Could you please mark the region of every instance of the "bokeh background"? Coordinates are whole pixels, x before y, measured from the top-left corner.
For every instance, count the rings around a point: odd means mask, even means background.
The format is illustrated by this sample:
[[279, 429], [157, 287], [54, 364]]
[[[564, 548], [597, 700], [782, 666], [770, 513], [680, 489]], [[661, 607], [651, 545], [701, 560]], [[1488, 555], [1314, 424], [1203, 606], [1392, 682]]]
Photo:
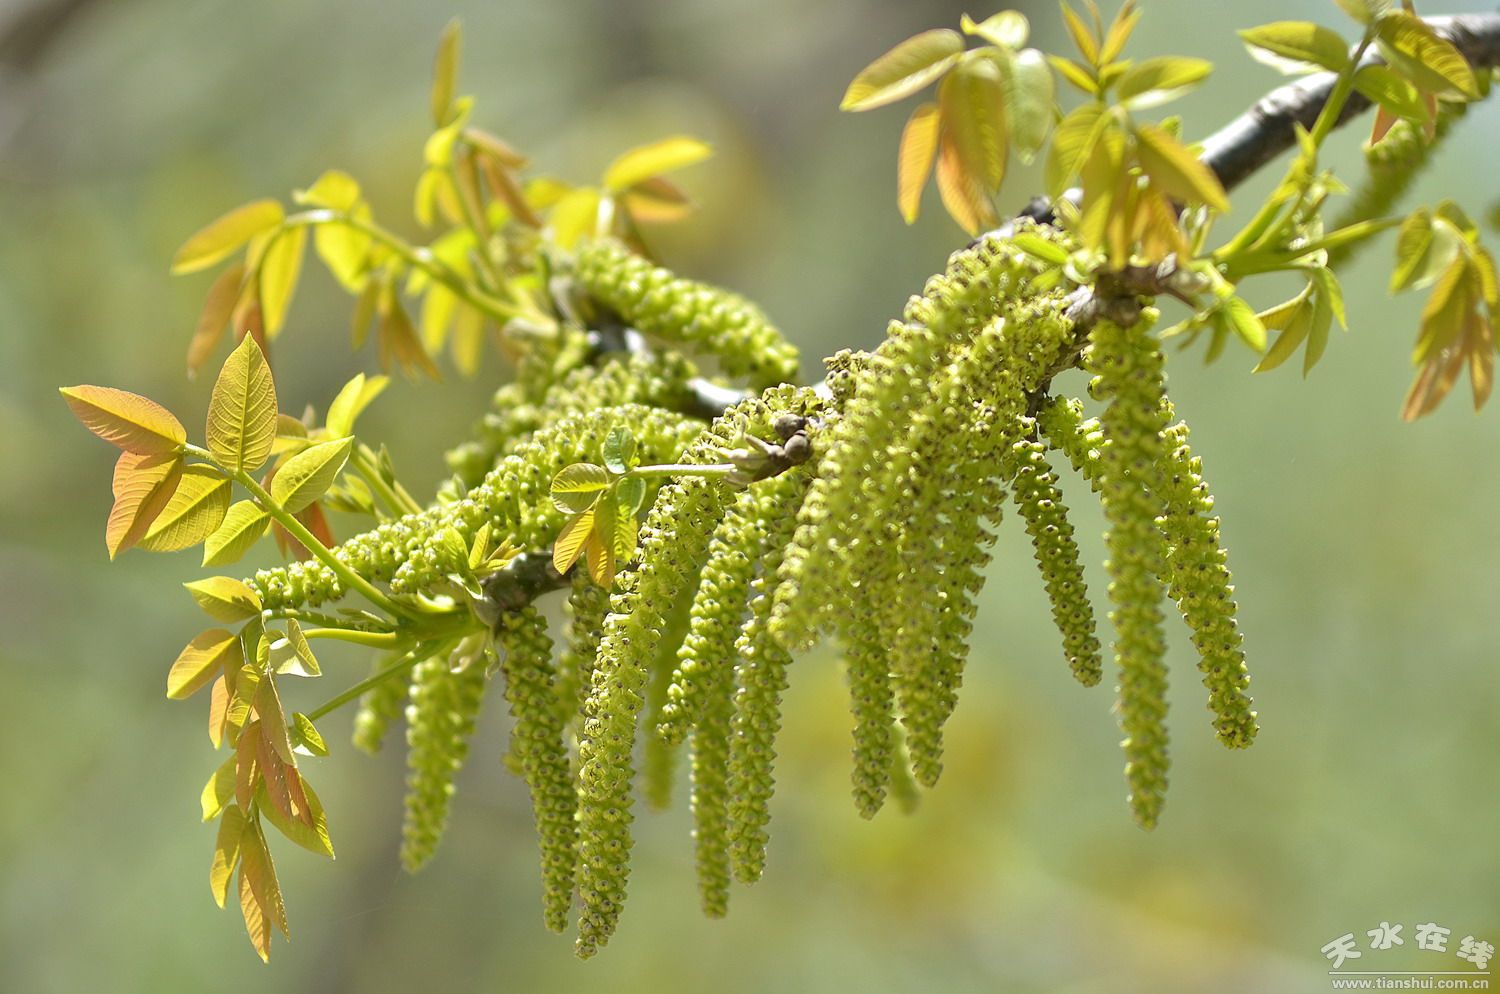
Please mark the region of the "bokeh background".
[[[504, 709], [488, 705], [443, 852], [417, 879], [403, 876], [395, 859], [402, 777], [399, 735], [377, 761], [342, 747], [315, 769], [340, 856], [332, 865], [284, 844], [276, 852], [294, 932], [264, 967], [248, 947], [236, 912], [217, 912], [204, 886], [214, 830], [197, 822], [197, 790], [218, 761], [204, 742], [201, 707], [163, 699], [165, 667], [201, 621], [175, 584], [198, 574], [195, 557], [130, 553], [108, 565], [102, 543], [111, 453], [74, 425], [54, 388], [86, 381], [136, 389], [200, 424], [209, 385], [185, 380], [180, 359], [208, 277], [168, 278], [166, 261], [185, 235], [232, 204], [304, 185], [332, 165], [360, 176], [387, 222], [414, 236], [409, 193], [420, 167], [432, 46], [451, 15], [467, 25], [461, 90], [479, 97], [476, 119], [531, 152], [544, 170], [587, 179], [623, 147], [683, 130], [715, 141], [718, 158], [684, 176], [704, 210], [659, 242], [670, 263], [756, 296], [815, 360], [842, 346], [867, 346], [962, 236], [935, 205], [910, 229], [893, 209], [894, 151], [903, 112], [839, 115], [841, 88], [868, 59], [911, 32], [956, 23], [963, 4], [777, 0], [337, 2], [0, 1], [0, 846], [0, 990], [19, 992], [756, 991], [1239, 992], [1328, 990], [1323, 943], [1388, 921], [1406, 924], [1407, 946], [1377, 961], [1386, 969], [1467, 969], [1455, 956], [1411, 950], [1417, 921], [1500, 941], [1496, 596], [1500, 589], [1500, 411], [1474, 416], [1461, 392], [1421, 424], [1397, 421], [1420, 301], [1387, 298], [1388, 239], [1347, 273], [1351, 325], [1306, 382], [1293, 367], [1253, 378], [1243, 351], [1205, 369], [1193, 353], [1169, 363], [1177, 407], [1191, 422], [1226, 524], [1264, 731], [1251, 751], [1232, 755], [1214, 744], [1187, 641], [1173, 630], [1175, 774], [1164, 824], [1148, 836], [1129, 821], [1108, 689], [1082, 690], [1068, 677], [1020, 528], [1002, 530], [943, 782], [915, 814], [857, 818], [847, 792], [848, 717], [835, 659], [814, 654], [794, 670], [767, 878], [735, 893], [725, 922], [699, 916], [683, 810], [642, 818], [630, 907], [611, 947], [587, 965], [540, 926], [535, 850], [523, 785], [503, 774]], [[1210, 84], [1179, 105], [1189, 137], [1204, 134], [1280, 79], [1245, 56], [1231, 29], [1307, 15], [1347, 30], [1335, 4], [1147, 1], [1135, 54], [1196, 53], [1220, 65]], [[362, 421], [363, 434], [388, 442], [415, 489], [442, 475], [441, 448], [462, 434], [503, 371], [493, 362], [479, 381], [394, 386]], [[323, 406], [348, 375], [373, 363], [345, 347], [346, 300], [311, 265], [276, 371], [284, 407]], [[1454, 195], [1475, 215], [1494, 205], [1499, 107], [1488, 105], [1461, 124], [1409, 203]], [[1070, 478], [1095, 594], [1103, 589], [1100, 515]], [[305, 706], [365, 672], [359, 656], [333, 656]], [[1055, 8], [1026, 3], [1042, 48], [1065, 46]], [[1008, 180], [1010, 207], [1038, 188], [1034, 169]], [[1359, 136], [1344, 134], [1335, 161], [1357, 169]], [[347, 741], [347, 713], [324, 726], [331, 742]]]

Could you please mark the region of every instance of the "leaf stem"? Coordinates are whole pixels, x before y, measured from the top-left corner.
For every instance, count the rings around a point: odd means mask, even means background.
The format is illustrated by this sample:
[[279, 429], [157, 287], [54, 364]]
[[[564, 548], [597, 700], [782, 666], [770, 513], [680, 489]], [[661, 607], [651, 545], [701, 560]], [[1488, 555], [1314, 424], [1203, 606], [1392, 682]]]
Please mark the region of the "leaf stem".
[[306, 714], [310, 720], [315, 721], [359, 697], [365, 692], [389, 679], [406, 671], [422, 660], [434, 655], [449, 640], [435, 639], [418, 643], [408, 650], [390, 666], [353, 685]]
[[369, 647], [389, 649], [398, 647], [407, 638], [398, 632], [370, 632], [333, 627], [319, 628], [303, 629], [302, 634], [309, 639], [330, 639]]
[[643, 478], [665, 476], [692, 475], [708, 477], [733, 475], [739, 468], [732, 464], [682, 464], [663, 464], [637, 467], [629, 471], [628, 475]]

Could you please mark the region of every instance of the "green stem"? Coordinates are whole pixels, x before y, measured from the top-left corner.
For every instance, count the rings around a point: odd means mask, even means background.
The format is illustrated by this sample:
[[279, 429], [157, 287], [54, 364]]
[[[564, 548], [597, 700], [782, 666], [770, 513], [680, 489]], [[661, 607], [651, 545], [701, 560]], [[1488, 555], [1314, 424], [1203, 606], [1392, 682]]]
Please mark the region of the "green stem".
[[[282, 607], [269, 611], [269, 617], [273, 619], [290, 619], [319, 626], [347, 630], [371, 631], [370, 626], [376, 619], [372, 617], [364, 619], [352, 618], [344, 618], [304, 608]], [[357, 629], [349, 629], [350, 624], [364, 626]], [[390, 629], [381, 629], [382, 632]]]
[[739, 468], [731, 464], [661, 464], [656, 465], [637, 467], [631, 470], [628, 475], [642, 478], [664, 476], [691, 475], [708, 477], [733, 475]]
[[388, 509], [396, 516], [418, 513], [423, 509], [398, 483], [388, 482], [380, 471], [374, 454], [367, 445], [359, 444], [354, 449], [351, 455], [351, 459], [357, 472], [363, 477], [374, 493], [386, 504]]
[[391, 678], [409, 670], [417, 663], [432, 656], [445, 643], [440, 638], [419, 643], [411, 648], [390, 666], [353, 685], [307, 714], [309, 719], [315, 721], [361, 696], [365, 692]]
[[309, 639], [331, 639], [375, 648], [390, 649], [396, 648], [408, 638], [396, 632], [377, 633], [332, 627], [322, 628], [303, 629], [302, 634]]

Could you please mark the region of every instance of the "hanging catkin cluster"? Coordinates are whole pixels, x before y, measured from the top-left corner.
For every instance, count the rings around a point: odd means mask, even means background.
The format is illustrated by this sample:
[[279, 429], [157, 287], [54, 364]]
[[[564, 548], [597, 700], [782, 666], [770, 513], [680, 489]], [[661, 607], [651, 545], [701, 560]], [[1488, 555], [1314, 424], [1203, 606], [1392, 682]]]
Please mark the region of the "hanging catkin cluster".
[[[942, 774], [944, 727], [955, 708], [991, 546], [1006, 505], [1014, 505], [1032, 549], [1070, 672], [1087, 687], [1103, 679], [1103, 650], [1053, 452], [1060, 454], [1100, 498], [1108, 525], [1110, 621], [1131, 808], [1144, 827], [1158, 821], [1168, 776], [1164, 601], [1173, 600], [1191, 631], [1216, 730], [1226, 746], [1247, 746], [1257, 731], [1220, 527], [1185, 425], [1173, 422], [1151, 310], [1130, 302], [1140, 321], [1080, 320], [1080, 292], [1055, 267], [993, 235], [952, 256], [872, 352], [839, 352], [818, 388], [790, 386], [796, 355], [755, 309], [727, 292], [680, 279], [607, 241], [585, 246], [570, 269], [579, 298], [657, 343], [652, 350], [592, 354], [578, 328], [501, 392], [476, 438], [450, 456], [456, 474], [445, 501], [345, 542], [338, 559], [398, 596], [452, 597], [470, 544], [483, 529], [523, 550], [547, 549], [568, 518], [548, 496], [553, 477], [576, 462], [599, 463], [612, 430], [628, 427], [639, 464], [673, 463], [652, 474], [636, 548], [607, 589], [574, 568], [557, 645], [534, 604], [494, 604], [492, 630], [433, 648], [404, 678], [379, 681], [362, 697], [355, 742], [373, 751], [405, 703], [410, 774], [402, 858], [415, 868], [435, 847], [487, 678], [499, 679], [513, 720], [508, 765], [528, 783], [541, 847], [545, 924], [560, 931], [578, 902], [577, 952], [588, 957], [612, 937], [627, 896], [636, 794], [665, 804], [685, 753], [701, 904], [709, 916], [726, 913], [731, 881], [755, 882], [765, 869], [781, 705], [794, 655], [829, 634], [841, 645], [852, 719], [852, 789], [858, 812], [872, 818], [891, 796], [905, 809]], [[723, 372], [774, 385], [708, 423], [691, 415], [696, 368], [673, 344], [714, 356]], [[344, 593], [334, 572], [315, 563], [259, 572], [252, 583], [268, 608], [315, 605]], [[1082, 401], [1050, 396], [1054, 376], [1081, 365], [1092, 372], [1099, 417], [1086, 417]], [[1019, 231], [1073, 248], [1058, 230], [1020, 222]]]

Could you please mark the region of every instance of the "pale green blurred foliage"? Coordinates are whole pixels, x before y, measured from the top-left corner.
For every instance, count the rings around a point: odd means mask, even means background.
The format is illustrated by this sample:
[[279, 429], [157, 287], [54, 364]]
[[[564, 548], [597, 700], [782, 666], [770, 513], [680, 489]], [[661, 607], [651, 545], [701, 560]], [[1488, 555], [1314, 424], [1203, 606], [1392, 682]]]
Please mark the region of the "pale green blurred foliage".
[[[487, 706], [444, 849], [418, 878], [397, 865], [401, 749], [371, 761], [345, 746], [347, 717], [324, 728], [336, 753], [316, 766], [340, 859], [330, 866], [285, 844], [275, 847], [295, 932], [269, 968], [255, 961], [234, 914], [215, 911], [204, 886], [213, 830], [196, 826], [196, 791], [213, 767], [199, 706], [172, 706], [161, 694], [166, 665], [199, 622], [174, 583], [197, 574], [191, 558], [130, 553], [109, 567], [102, 544], [110, 454], [74, 427], [54, 387], [85, 380], [141, 391], [198, 423], [208, 387], [182, 378], [180, 360], [207, 277], [168, 278], [169, 253], [199, 223], [252, 196], [281, 194], [335, 165], [360, 177], [377, 209], [410, 234], [409, 191], [419, 168], [432, 42], [453, 13], [467, 22], [461, 90], [479, 96], [477, 120], [534, 154], [542, 168], [586, 179], [625, 146], [680, 131], [712, 139], [719, 155], [685, 177], [704, 210], [657, 241], [670, 265], [747, 291], [812, 355], [870, 343], [962, 235], [933, 206], [908, 230], [893, 209], [896, 115], [839, 116], [837, 98], [850, 74], [896, 39], [957, 20], [962, 5], [770, 2], [181, 4], [141, 0], [94, 5], [0, 90], [0, 660], [7, 684], [0, 724], [0, 991], [675, 990], [1293, 991], [1325, 989], [1324, 942], [1381, 922], [1438, 920], [1461, 934], [1500, 937], [1494, 760], [1500, 741], [1494, 598], [1500, 587], [1500, 427], [1456, 401], [1414, 426], [1397, 421], [1419, 302], [1385, 296], [1387, 240], [1347, 276], [1351, 325], [1307, 383], [1293, 374], [1250, 377], [1242, 356], [1208, 368], [1175, 356], [1168, 372], [1224, 515], [1264, 733], [1251, 751], [1231, 754], [1214, 745], [1185, 637], [1173, 643], [1175, 764], [1171, 801], [1156, 833], [1140, 833], [1124, 809], [1108, 690], [1084, 691], [1067, 674], [1018, 523], [1003, 527], [942, 783], [915, 815], [858, 820], [848, 796], [848, 716], [831, 657], [809, 656], [794, 668], [767, 878], [733, 894], [727, 921], [699, 916], [684, 811], [642, 818], [630, 907], [608, 952], [586, 964], [541, 927], [526, 788], [503, 772], [504, 709]], [[1148, 0], [1135, 49], [1213, 57], [1217, 74], [1181, 106], [1189, 138], [1208, 131], [1279, 80], [1243, 54], [1230, 29], [1277, 17], [1308, 16], [1345, 28], [1332, 3], [1310, 15], [1289, 0], [1247, 8]], [[394, 386], [361, 424], [419, 485], [439, 478], [440, 444], [463, 433], [501, 371], [493, 361], [480, 382]], [[324, 275], [311, 276], [275, 361], [285, 408], [324, 404], [369, 357], [347, 354], [344, 300]], [[1415, 197], [1455, 196], [1478, 216], [1492, 197], [1497, 107], [1481, 105], [1457, 131]], [[1087, 564], [1102, 561], [1101, 522], [1078, 480], [1065, 475]], [[1028, 8], [1043, 48], [1061, 44], [1055, 10]], [[363, 675], [354, 655], [324, 661], [333, 682]], [[1007, 188], [1018, 207], [1036, 174], [1020, 171]], [[1358, 166], [1353, 134], [1338, 141], [1343, 169]], [[1412, 969], [1410, 947], [1380, 965]]]

